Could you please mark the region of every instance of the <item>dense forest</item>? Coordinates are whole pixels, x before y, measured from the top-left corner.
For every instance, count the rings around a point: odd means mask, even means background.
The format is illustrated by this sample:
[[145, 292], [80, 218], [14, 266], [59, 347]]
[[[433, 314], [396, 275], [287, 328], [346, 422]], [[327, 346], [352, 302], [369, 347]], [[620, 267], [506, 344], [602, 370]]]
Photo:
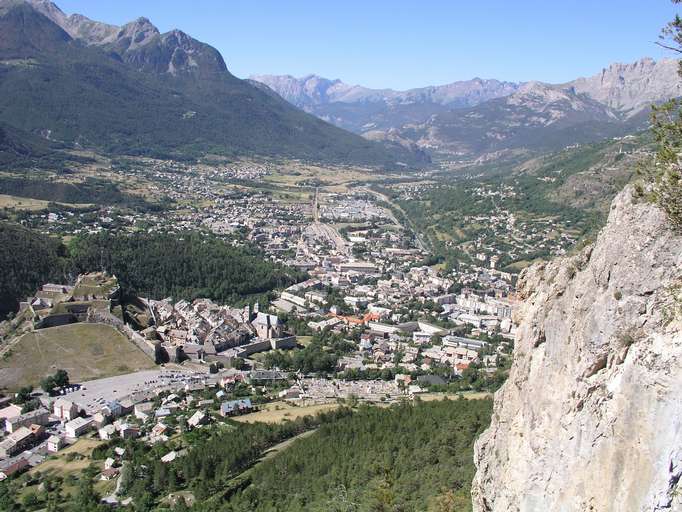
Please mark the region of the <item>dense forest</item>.
[[[153, 70], [154, 65], [182, 48], [175, 46], [147, 46], [134, 62], [127, 62], [114, 51], [72, 42], [62, 29], [26, 4], [11, 4], [0, 13], [0, 109], [2, 121], [13, 130], [36, 133], [49, 128], [54, 139], [106, 151], [111, 154], [175, 157], [202, 156], [206, 154], [237, 155], [264, 155], [351, 164], [397, 167], [399, 162], [418, 164], [429, 161], [423, 153], [408, 150], [398, 144], [373, 142], [340, 129], [297, 109], [268, 89], [229, 74], [216, 50], [189, 39], [194, 51], [193, 63], [219, 62], [218, 69], [198, 65], [194, 73], [172, 74]], [[15, 59], [28, 59], [40, 62], [39, 66], [18, 66], [7, 64]]]
[[458, 400], [398, 405], [389, 408], [363, 407], [353, 415], [322, 425], [315, 434], [300, 440], [276, 457], [256, 466], [251, 476], [251, 485], [234, 495], [221, 511], [359, 511], [464, 511], [470, 508], [470, 484], [475, 470], [473, 463], [473, 441], [488, 424], [491, 411], [491, 402]]
[[67, 265], [67, 250], [58, 239], [37, 233], [12, 223], [0, 222], [0, 318], [18, 307], [18, 300], [34, 292], [38, 286], [49, 281], [62, 279]]
[[235, 247], [216, 237], [196, 232], [177, 234], [144, 234], [118, 235], [107, 233], [77, 237], [66, 246], [54, 238], [34, 232], [12, 223], [0, 222], [0, 317], [16, 309], [19, 301], [35, 291], [43, 283], [51, 281], [65, 282], [73, 280], [77, 274], [105, 269], [117, 277], [124, 294], [141, 295], [158, 299], [170, 296], [176, 299], [210, 298], [219, 302], [228, 303], [253, 295], [266, 293], [275, 288], [289, 285], [302, 277], [299, 273], [266, 260], [260, 252], [249, 247]]
[[[492, 409], [492, 401], [460, 399], [397, 404], [386, 408], [362, 405], [356, 410], [344, 406], [334, 411], [277, 424], [220, 422], [208, 427], [187, 431], [171, 441], [150, 447], [141, 441], [116, 439], [99, 446], [92, 455], [96, 461], [67, 483], [59, 476], [47, 480], [40, 492], [18, 493], [25, 481], [37, 478], [26, 475], [0, 484], [0, 509], [14, 512], [43, 509], [52, 512], [91, 512], [108, 509], [101, 504], [92, 484], [105, 458], [111, 456], [118, 445], [126, 449], [120, 489], [124, 495], [132, 497], [134, 505], [125, 509], [138, 511], [253, 512], [371, 512], [458, 512], [470, 510], [470, 486], [475, 470], [473, 463], [473, 442], [488, 425]], [[311, 434], [299, 437], [275, 456], [263, 458], [263, 454], [271, 447], [306, 432]], [[193, 507], [181, 500], [171, 507], [167, 498], [171, 494], [196, 498]], [[172, 449], [184, 454], [166, 465], [159, 460]]]
[[343, 408], [336, 411], [274, 425], [262, 423], [250, 424], [232, 423], [217, 425], [212, 428], [185, 432], [183, 443], [189, 445], [189, 453], [168, 465], [159, 462], [160, 456], [168, 451], [168, 447], [162, 446], [151, 452], [143, 445], [136, 445], [139, 449], [132, 450], [130, 468], [122, 477], [122, 491], [132, 497], [141, 510], [147, 510], [143, 503], [150, 507], [160, 498], [173, 491], [190, 490], [197, 500], [206, 503], [210, 510], [215, 510], [225, 495], [249, 481], [243, 473], [255, 464], [266, 450], [279, 443], [317, 427], [322, 424], [333, 423], [351, 414], [350, 409]]
[[234, 247], [213, 236], [197, 233], [188, 232], [183, 234], [136, 234], [124, 236], [107, 233], [76, 238], [69, 245], [71, 264], [75, 272], [81, 273], [102, 268], [117, 276], [124, 293], [156, 298], [169, 297], [191, 299], [202, 297], [214, 299], [220, 302], [230, 302], [249, 295], [265, 293], [275, 288], [290, 285], [300, 276], [295, 272], [265, 260], [257, 250], [246, 247]]

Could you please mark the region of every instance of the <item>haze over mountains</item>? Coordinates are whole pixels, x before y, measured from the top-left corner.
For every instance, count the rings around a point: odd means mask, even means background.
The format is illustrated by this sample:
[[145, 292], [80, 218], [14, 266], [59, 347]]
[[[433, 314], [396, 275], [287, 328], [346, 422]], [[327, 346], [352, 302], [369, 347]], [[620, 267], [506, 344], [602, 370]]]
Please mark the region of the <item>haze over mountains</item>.
[[378, 90], [344, 84], [338, 80], [332, 81], [312, 75], [298, 79], [288, 76], [256, 76], [252, 78], [266, 84], [288, 101], [324, 119], [372, 139], [386, 139], [411, 143], [451, 156], [466, 158], [488, 157], [510, 152], [559, 148], [567, 145], [630, 133], [646, 126], [649, 105], [682, 95], [682, 89], [677, 76], [678, 63], [673, 59], [656, 61], [646, 58], [630, 64], [613, 64], [595, 76], [582, 78], [563, 84], [548, 84], [540, 82], [517, 83], [478, 79], [405, 91]]
[[519, 84], [476, 78], [444, 85], [397, 91], [390, 89], [372, 89], [357, 85], [348, 85], [339, 80], [331, 80], [315, 75], [309, 75], [298, 79], [288, 75], [254, 75], [252, 79], [267, 85], [289, 102], [307, 111], [347, 129], [360, 133], [375, 129], [387, 129], [410, 122], [420, 121], [447, 108], [461, 108], [474, 106], [488, 100], [508, 95], [517, 90]]
[[[115, 154], [186, 157], [213, 154], [232, 156], [256, 155], [392, 168], [419, 167], [429, 163], [428, 153], [444, 160], [482, 161], [556, 150], [567, 146], [633, 133], [647, 126], [649, 105], [682, 95], [676, 61], [643, 59], [631, 64], [612, 64], [597, 75], [561, 84], [530, 82], [522, 84], [481, 78], [403, 91], [366, 88], [312, 75], [297, 79], [290, 76], [256, 76], [244, 81], [232, 75], [218, 50], [176, 29], [162, 34], [147, 18], [140, 18], [120, 27], [88, 19], [80, 14], [67, 15], [49, 0], [0, 0], [0, 121], [6, 138], [20, 141], [25, 133], [70, 146], [96, 149]], [[29, 149], [36, 141], [27, 141], [24, 147]]]
[[231, 74], [218, 51], [178, 30], [162, 34], [144, 17], [118, 28], [77, 14], [67, 16], [54, 4], [45, 0], [0, 0], [0, 119], [7, 135], [14, 130], [40, 135], [51, 140], [114, 153], [168, 156], [183, 156], [213, 153], [228, 155], [259, 155], [386, 167], [420, 164], [427, 160], [424, 155], [397, 145], [390, 147], [372, 142], [328, 124], [295, 108], [277, 96]]

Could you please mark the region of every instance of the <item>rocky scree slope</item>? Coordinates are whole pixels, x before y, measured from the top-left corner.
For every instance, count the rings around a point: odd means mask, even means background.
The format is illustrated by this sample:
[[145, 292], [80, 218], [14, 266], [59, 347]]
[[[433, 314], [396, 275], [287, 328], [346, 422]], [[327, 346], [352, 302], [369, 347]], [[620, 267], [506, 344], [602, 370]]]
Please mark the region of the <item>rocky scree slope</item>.
[[682, 322], [682, 235], [673, 231], [660, 208], [633, 199], [633, 189], [629, 186], [614, 199], [607, 224], [594, 244], [574, 256], [532, 266], [521, 275], [519, 288], [525, 303], [516, 315], [520, 323], [514, 351], [514, 361], [508, 381], [496, 394], [492, 424], [477, 441], [475, 452], [477, 471], [472, 490], [474, 511], [649, 511], [682, 510], [682, 493], [677, 484], [682, 473]]

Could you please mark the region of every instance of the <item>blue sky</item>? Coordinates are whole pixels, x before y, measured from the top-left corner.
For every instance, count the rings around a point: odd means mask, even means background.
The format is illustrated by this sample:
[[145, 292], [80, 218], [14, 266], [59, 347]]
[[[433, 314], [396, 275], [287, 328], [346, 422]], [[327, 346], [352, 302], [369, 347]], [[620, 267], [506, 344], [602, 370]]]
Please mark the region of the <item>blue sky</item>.
[[559, 82], [596, 73], [611, 62], [629, 62], [645, 56], [659, 58], [669, 55], [654, 45], [661, 27], [679, 11], [667, 0], [473, 0], [363, 0], [326, 1], [294, 0], [114, 0], [58, 0], [57, 4], [67, 13], [78, 12], [94, 19], [120, 25], [140, 16], [146, 16], [162, 31], [178, 28], [220, 50], [230, 70], [240, 78], [255, 74], [289, 74], [300, 76], [311, 73], [371, 87], [389, 87], [399, 89], [447, 83], [476, 76], [516, 81], [536, 80]]

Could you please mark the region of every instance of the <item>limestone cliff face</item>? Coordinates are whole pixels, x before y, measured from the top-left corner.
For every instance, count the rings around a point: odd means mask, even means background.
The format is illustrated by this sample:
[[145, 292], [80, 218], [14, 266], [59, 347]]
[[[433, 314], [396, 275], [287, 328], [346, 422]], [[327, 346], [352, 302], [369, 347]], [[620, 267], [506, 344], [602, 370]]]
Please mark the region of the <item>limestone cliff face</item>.
[[628, 187], [612, 202], [608, 223], [594, 244], [575, 256], [533, 266], [522, 274], [519, 288], [525, 300], [516, 320], [520, 322], [510, 377], [496, 395], [492, 424], [476, 443], [475, 458], [477, 470], [472, 492], [475, 511], [488, 511], [647, 511], [682, 510], [682, 485], [677, 485], [682, 472], [682, 291], [682, 237], [671, 230], [661, 210], [634, 200]]

